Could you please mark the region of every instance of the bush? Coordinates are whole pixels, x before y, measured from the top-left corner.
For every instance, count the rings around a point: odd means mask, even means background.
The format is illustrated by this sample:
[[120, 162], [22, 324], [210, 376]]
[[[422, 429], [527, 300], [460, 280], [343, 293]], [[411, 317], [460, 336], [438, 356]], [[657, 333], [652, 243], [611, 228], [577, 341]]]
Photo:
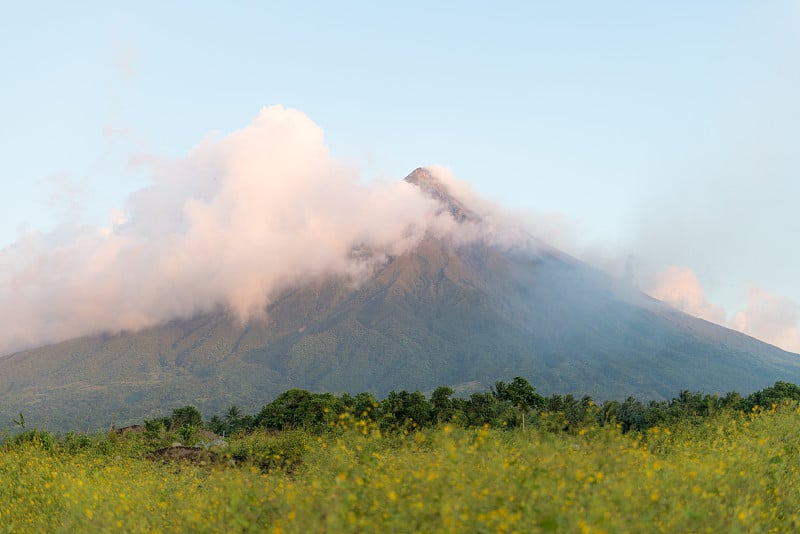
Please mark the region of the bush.
[[302, 463], [306, 455], [311, 449], [312, 440], [309, 434], [299, 430], [293, 430], [276, 433], [262, 430], [258, 430], [251, 434], [243, 436], [232, 443], [228, 453], [236, 462], [248, 463], [256, 466], [265, 471], [281, 470], [286, 471], [293, 471]]
[[55, 435], [51, 432], [32, 429], [21, 433], [8, 439], [4, 444], [5, 447], [12, 448], [18, 448], [26, 444], [31, 443], [48, 451], [52, 451], [55, 450], [57, 440]]

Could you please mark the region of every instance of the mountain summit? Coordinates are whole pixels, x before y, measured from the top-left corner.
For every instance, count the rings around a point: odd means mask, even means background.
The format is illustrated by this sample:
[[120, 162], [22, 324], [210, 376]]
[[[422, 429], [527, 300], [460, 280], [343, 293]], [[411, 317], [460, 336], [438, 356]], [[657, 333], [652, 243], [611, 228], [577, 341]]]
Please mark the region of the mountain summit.
[[[400, 389], [429, 391], [442, 384], [463, 392], [487, 388], [497, 380], [523, 375], [543, 393], [591, 394], [597, 400], [635, 395], [640, 398], [671, 398], [684, 389], [723, 393], [734, 389], [745, 394], [781, 380], [800, 382], [798, 356], [720, 326], [687, 315], [620, 284], [603, 273], [550, 247], [533, 252], [509, 251], [480, 242], [457, 245], [428, 236], [409, 252], [391, 258], [359, 284], [341, 276], [320, 279], [290, 288], [271, 299], [265, 318], [241, 325], [221, 310], [134, 333], [85, 337], [0, 358], [0, 421], [5, 422], [22, 411], [31, 423], [56, 428], [91, 428], [140, 421], [189, 403], [209, 414], [219, 413], [234, 404], [252, 412], [288, 388], [338, 392], [370, 391], [379, 396]], [[405, 179], [438, 200], [458, 222], [480, 220], [426, 169], [417, 169]]]
[[439, 201], [450, 213], [456, 221], [461, 222], [468, 221], [475, 222], [479, 220], [478, 216], [466, 207], [450, 193], [449, 189], [427, 169], [422, 167], [418, 167], [407, 176], [404, 180], [418, 187], [429, 196]]

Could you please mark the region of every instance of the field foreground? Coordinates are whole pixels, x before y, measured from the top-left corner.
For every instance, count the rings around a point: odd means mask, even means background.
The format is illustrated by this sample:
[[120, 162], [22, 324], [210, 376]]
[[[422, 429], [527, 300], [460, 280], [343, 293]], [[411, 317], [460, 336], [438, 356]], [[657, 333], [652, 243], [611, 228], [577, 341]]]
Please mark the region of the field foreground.
[[799, 529], [798, 514], [800, 507], [800, 408], [792, 402], [751, 413], [725, 413], [699, 421], [624, 434], [614, 425], [585, 427], [571, 435], [536, 430], [467, 429], [446, 425], [405, 434], [383, 435], [369, 423], [343, 421], [341, 428], [317, 436], [299, 431], [272, 434], [261, 432], [232, 439], [231, 446], [210, 462], [170, 462], [150, 457], [140, 436], [66, 436], [55, 443], [34, 433], [26, 440], [7, 439], [0, 453], [0, 532], [70, 532], [103, 531], [155, 532], [689, 532], [784, 532]]

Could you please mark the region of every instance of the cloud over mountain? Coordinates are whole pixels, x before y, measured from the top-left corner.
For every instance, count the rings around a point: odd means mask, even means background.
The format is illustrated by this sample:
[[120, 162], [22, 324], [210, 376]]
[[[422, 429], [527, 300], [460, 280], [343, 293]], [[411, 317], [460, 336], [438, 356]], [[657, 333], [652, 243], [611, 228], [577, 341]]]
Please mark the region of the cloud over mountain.
[[[0, 250], [0, 312], [6, 320], [0, 335], [0, 354], [88, 334], [134, 330], [220, 308], [242, 321], [262, 317], [271, 297], [284, 288], [328, 275], [349, 276], [355, 283], [391, 258], [414, 248], [426, 234], [458, 241], [479, 240], [502, 248], [535, 248], [541, 245], [527, 230], [567, 250], [576, 239], [565, 221], [527, 215], [516, 218], [480, 196], [441, 167], [429, 166], [426, 171], [463, 209], [478, 216], [464, 218], [445, 210], [430, 191], [403, 181], [364, 183], [355, 167], [333, 160], [325, 143], [322, 129], [300, 111], [276, 106], [264, 108], [249, 125], [226, 136], [208, 136], [183, 158], [171, 160], [140, 154], [130, 164], [146, 171], [152, 184], [130, 195], [124, 207], [112, 210], [108, 226], [102, 228], [78, 225], [76, 191], [61, 177], [67, 206], [65, 223], [51, 232], [23, 234], [15, 244]], [[729, 318], [724, 309], [709, 301], [692, 269], [668, 267], [655, 277], [650, 294], [688, 313], [748, 333], [789, 350], [800, 351], [797, 303], [759, 291], [751, 293], [748, 307]], [[632, 278], [629, 255], [625, 265], [625, 278]], [[653, 261], [647, 275], [663, 265]]]
[[[151, 172], [153, 184], [131, 195], [124, 210], [115, 210], [108, 228], [63, 226], [50, 233], [29, 233], [0, 252], [0, 312], [6, 320], [0, 335], [0, 353], [97, 332], [141, 329], [167, 320], [223, 307], [242, 320], [260, 315], [274, 291], [321, 275], [358, 275], [413, 247], [428, 232], [441, 237], [494, 239], [507, 245], [521, 235], [506, 231], [497, 209], [471, 199], [486, 216], [487, 224], [458, 224], [415, 186], [398, 180], [390, 183], [362, 183], [356, 169], [331, 159], [321, 128], [300, 111], [276, 106], [263, 109], [251, 124], [225, 137], [204, 139], [189, 155], [174, 162], [151, 157], [140, 157], [136, 163]], [[443, 169], [433, 169], [448, 186], [468, 192]]]

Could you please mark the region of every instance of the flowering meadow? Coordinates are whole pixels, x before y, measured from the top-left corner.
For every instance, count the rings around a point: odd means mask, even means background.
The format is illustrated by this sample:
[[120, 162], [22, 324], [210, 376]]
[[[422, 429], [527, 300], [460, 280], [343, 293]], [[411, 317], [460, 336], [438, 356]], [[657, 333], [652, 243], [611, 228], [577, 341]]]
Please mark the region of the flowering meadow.
[[145, 433], [54, 436], [37, 430], [6, 437], [0, 451], [0, 532], [403, 532], [786, 532], [800, 529], [800, 406], [787, 400], [774, 406], [743, 411], [728, 410], [698, 420], [684, 420], [624, 433], [621, 424], [587, 424], [570, 431], [554, 431], [543, 424], [512, 428], [468, 427], [447, 423], [414, 430], [387, 431], [372, 421], [342, 413], [327, 432], [257, 430], [228, 438], [228, 445], [202, 458], [173, 460], [153, 455], [154, 441]]

